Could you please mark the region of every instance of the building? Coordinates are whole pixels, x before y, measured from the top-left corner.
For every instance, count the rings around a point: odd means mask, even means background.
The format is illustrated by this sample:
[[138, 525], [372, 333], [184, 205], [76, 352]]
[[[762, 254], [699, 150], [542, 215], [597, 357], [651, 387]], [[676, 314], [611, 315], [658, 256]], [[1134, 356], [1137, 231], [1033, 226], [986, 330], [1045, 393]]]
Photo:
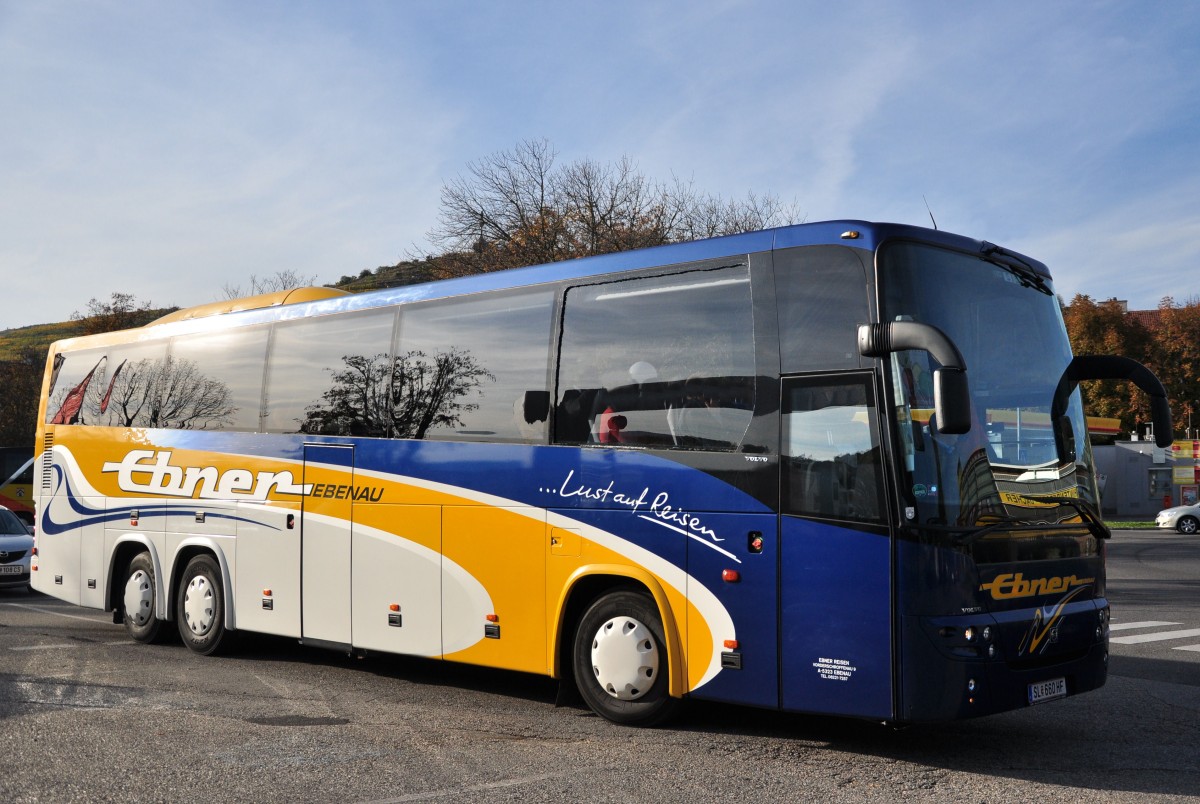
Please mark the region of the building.
[[1195, 503], [1200, 482], [1200, 466], [1196, 465], [1200, 452], [1200, 441], [1176, 441], [1171, 448], [1159, 448], [1151, 441], [1119, 441], [1110, 445], [1092, 446], [1100, 482], [1102, 514], [1107, 518], [1150, 520], [1163, 508], [1184, 503]]

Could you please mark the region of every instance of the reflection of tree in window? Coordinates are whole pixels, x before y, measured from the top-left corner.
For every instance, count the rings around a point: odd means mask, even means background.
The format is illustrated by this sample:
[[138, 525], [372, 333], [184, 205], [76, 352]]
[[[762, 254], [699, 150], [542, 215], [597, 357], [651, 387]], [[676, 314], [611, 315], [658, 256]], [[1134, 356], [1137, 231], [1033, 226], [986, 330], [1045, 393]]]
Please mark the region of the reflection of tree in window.
[[308, 406], [300, 431], [308, 433], [349, 434], [381, 437], [388, 435], [388, 424], [393, 437], [423, 439], [431, 428], [462, 426], [461, 415], [479, 408], [478, 404], [466, 400], [471, 393], [479, 393], [483, 382], [497, 380], [468, 351], [453, 348], [430, 355], [417, 349], [396, 357], [390, 376], [387, 356], [343, 356], [344, 370], [333, 372], [331, 387], [322, 394], [323, 403]]
[[351, 434], [378, 437], [387, 436], [389, 420], [390, 376], [388, 354], [379, 354], [372, 357], [361, 355], [346, 355], [341, 357], [346, 369], [333, 372], [331, 387], [322, 394], [323, 403], [307, 406], [305, 418], [300, 421], [300, 432], [315, 434]]
[[187, 429], [216, 429], [229, 422], [236, 409], [230, 402], [230, 391], [225, 382], [207, 377], [201, 372], [193, 361], [168, 357], [164, 360], [148, 359], [118, 365], [96, 404], [100, 421], [111, 426]]

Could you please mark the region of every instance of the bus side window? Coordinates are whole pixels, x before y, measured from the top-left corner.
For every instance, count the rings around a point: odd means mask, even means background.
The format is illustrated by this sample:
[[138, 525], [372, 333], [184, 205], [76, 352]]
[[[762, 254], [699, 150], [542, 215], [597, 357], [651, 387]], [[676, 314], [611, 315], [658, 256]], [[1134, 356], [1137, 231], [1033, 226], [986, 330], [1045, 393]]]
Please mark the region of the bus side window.
[[187, 390], [187, 404], [182, 406], [173, 426], [183, 429], [221, 429], [253, 432], [259, 430], [264, 370], [269, 332], [267, 326], [252, 326], [205, 334], [176, 338], [172, 342], [166, 371]]
[[754, 414], [755, 356], [749, 274], [746, 264], [727, 264], [662, 276], [646, 277], [567, 289], [560, 352], [554, 439], [556, 443], [728, 451], [738, 449]]
[[396, 315], [394, 309], [383, 308], [287, 321], [276, 323], [267, 374], [263, 424], [265, 432], [387, 437], [390, 423], [390, 385], [393, 376], [391, 350]]
[[546, 415], [539, 415], [527, 402], [531, 395], [548, 397], [548, 364], [554, 305], [553, 292], [539, 289], [483, 295], [475, 299], [454, 299], [418, 304], [403, 308], [396, 354], [393, 437], [444, 440], [480, 440], [519, 443], [544, 443], [546, 436]]
[[98, 410], [104, 387], [108, 358], [105, 348], [56, 355], [46, 409], [46, 424], [97, 424]]
[[882, 516], [882, 479], [877, 415], [869, 379], [861, 376], [845, 381], [824, 377], [786, 381], [784, 418], [784, 513], [843, 520], [878, 522]]

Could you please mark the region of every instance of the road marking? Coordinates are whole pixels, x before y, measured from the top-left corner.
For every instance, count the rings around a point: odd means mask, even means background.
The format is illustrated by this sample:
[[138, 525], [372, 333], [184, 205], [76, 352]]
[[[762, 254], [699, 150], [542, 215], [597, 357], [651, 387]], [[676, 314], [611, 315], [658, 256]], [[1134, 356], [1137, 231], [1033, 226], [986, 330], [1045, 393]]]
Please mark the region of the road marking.
[[81, 620], [92, 623], [101, 623], [110, 622], [110, 618], [102, 617], [98, 618], [92, 617], [86, 617], [58, 612], [51, 609], [25, 604], [8, 604], [14, 607], [20, 608], [61, 617]]
[[1200, 636], [1200, 629], [1187, 629], [1185, 630], [1179, 630], [1129, 636], [1110, 638], [1110, 642], [1125, 644], [1136, 644], [1174, 639], [1188, 638]]
[[117, 646], [134, 645], [138, 644], [135, 640], [127, 640], [103, 641], [83, 640], [79, 642], [10, 647], [9, 650], [16, 651], [28, 651], [54, 649], [83, 648], [91, 645], [108, 646]]
[[1175, 650], [1179, 650], [1195, 652], [1200, 652], [1200, 645], [1193, 645], [1189, 646], [1179, 646], [1174, 648]]
[[1110, 630], [1115, 631], [1141, 628], [1158, 627], [1180, 625], [1180, 623], [1175, 622], [1153, 621], [1140, 621], [1142, 622], [1120, 623], [1121, 624], [1114, 623], [1110, 624]]

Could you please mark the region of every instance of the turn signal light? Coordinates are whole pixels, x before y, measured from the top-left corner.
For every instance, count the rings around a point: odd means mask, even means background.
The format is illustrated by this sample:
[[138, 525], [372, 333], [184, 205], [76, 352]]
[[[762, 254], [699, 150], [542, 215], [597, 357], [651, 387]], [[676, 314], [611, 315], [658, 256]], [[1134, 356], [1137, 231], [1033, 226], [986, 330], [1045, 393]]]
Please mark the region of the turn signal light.
[[400, 605], [394, 603], [389, 605], [389, 611], [396, 612], [400, 612]]
[[726, 569], [722, 571], [722, 577], [723, 581], [731, 583], [736, 583], [740, 581], [740, 575], [739, 571], [731, 569]]
[[485, 615], [485, 619], [489, 622], [495, 623], [499, 621], [499, 616], [493, 613]]
[[268, 588], [262, 591], [263, 596], [268, 597], [272, 596], [272, 590]]
[[724, 648], [728, 650], [736, 650], [739, 648], [739, 644], [738, 640], [734, 639], [724, 640]]

